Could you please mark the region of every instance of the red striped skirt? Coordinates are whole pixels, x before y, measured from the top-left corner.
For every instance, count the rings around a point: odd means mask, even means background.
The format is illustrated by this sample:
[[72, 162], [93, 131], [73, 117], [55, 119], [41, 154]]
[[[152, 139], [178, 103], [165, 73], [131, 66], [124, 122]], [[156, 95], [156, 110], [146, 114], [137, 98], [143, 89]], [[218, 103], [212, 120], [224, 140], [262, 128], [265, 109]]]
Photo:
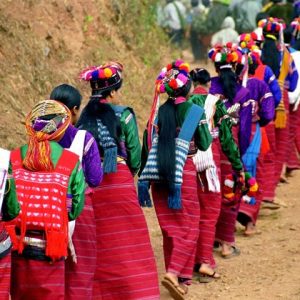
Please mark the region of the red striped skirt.
[[8, 300], [9, 298], [10, 293], [11, 275], [11, 253], [0, 259], [0, 300]]
[[[257, 184], [258, 182], [259, 189], [255, 198], [256, 202], [255, 205], [250, 205], [244, 202], [241, 202], [239, 210], [238, 220], [246, 227], [247, 223], [251, 221], [255, 224], [256, 222], [263, 196], [264, 192], [263, 190], [264, 186], [264, 180], [266, 179], [265, 175], [264, 166], [264, 160], [265, 154], [260, 153], [257, 159], [256, 178]], [[253, 124], [252, 129], [252, 137], [254, 136], [256, 129], [256, 124]]]
[[259, 188], [262, 192], [261, 196], [262, 200], [273, 201], [275, 196], [275, 191], [277, 183], [275, 176], [275, 158], [276, 148], [275, 127], [274, 122], [271, 122], [265, 127], [270, 147], [270, 150], [264, 155], [262, 165], [259, 159], [258, 164], [258, 171], [260, 174], [261, 169], [265, 177], [259, 183]]
[[299, 108], [296, 112], [292, 111], [292, 107], [290, 107], [290, 118], [289, 139], [289, 144], [287, 156], [287, 167], [290, 169], [298, 169], [300, 168], [299, 157], [298, 158], [299, 150], [300, 148], [296, 147], [300, 145], [298, 142], [300, 142], [300, 132], [299, 134], [300, 128], [300, 112]]
[[[239, 204], [234, 205], [229, 207], [222, 202], [221, 207], [220, 214], [216, 226], [216, 235], [215, 240], [220, 242], [229, 244], [234, 245], [235, 243], [235, 224], [238, 213], [239, 208]], [[228, 174], [232, 174], [232, 168], [231, 164], [223, 152], [220, 152], [221, 156], [220, 171], [221, 169], [221, 186], [223, 185], [225, 178]], [[239, 127], [235, 126], [232, 129], [232, 133], [234, 138], [237, 144], [238, 128]]]
[[[196, 263], [203, 264], [201, 263], [209, 264], [213, 268], [217, 267], [213, 256], [213, 245], [215, 237], [216, 228], [216, 224], [220, 213], [221, 205], [221, 193], [215, 193], [208, 190], [208, 186], [205, 174], [205, 171], [200, 174], [201, 178], [202, 186], [198, 180], [198, 198], [200, 202], [200, 218], [199, 235], [196, 254]], [[220, 151], [221, 151], [219, 139], [214, 139], [212, 145], [213, 156], [218, 172], [219, 179], [221, 178], [220, 167]]]
[[152, 194], [156, 212], [163, 236], [163, 246], [166, 271], [177, 275], [179, 278], [192, 279], [193, 268], [195, 260], [196, 247], [199, 234], [200, 207], [197, 195], [197, 175], [192, 158], [188, 158], [184, 167], [183, 176], [183, 182], [181, 190], [182, 209], [178, 210], [170, 209], [167, 204], [168, 194], [168, 190], [165, 184], [160, 183], [152, 184]]
[[276, 184], [279, 182], [280, 178], [283, 168], [284, 164], [287, 162], [288, 148], [290, 147], [289, 142], [289, 104], [287, 92], [285, 89], [283, 98], [284, 100], [285, 109], [287, 117], [286, 127], [284, 128], [275, 128], [276, 143], [276, 147], [275, 158], [276, 156], [275, 165], [275, 176]]
[[11, 292], [11, 296], [13, 300], [21, 300], [25, 299], [36, 300], [64, 300], [65, 290], [65, 261], [63, 260], [54, 263], [50, 263], [46, 261], [42, 261], [27, 259], [13, 252], [12, 255], [12, 269]]
[[96, 224], [97, 254], [97, 264], [94, 281], [93, 292], [93, 299], [112, 300], [126, 299], [127, 300], [159, 299], [159, 295], [158, 278], [154, 256], [151, 246], [147, 226], [143, 212], [138, 203], [137, 195], [132, 175], [126, 165], [122, 164], [118, 164], [118, 171], [109, 175], [105, 175], [103, 181], [100, 186], [94, 189], [93, 202]]
[[72, 238], [77, 257], [77, 261], [76, 265], [69, 256], [67, 260], [65, 268], [66, 276], [65, 286], [66, 292], [65, 299], [74, 300], [87, 300], [92, 299], [93, 280], [96, 267], [96, 229], [94, 211], [92, 204], [92, 190], [90, 189], [85, 195], [85, 202], [83, 210], [79, 217], [76, 220], [75, 230]]

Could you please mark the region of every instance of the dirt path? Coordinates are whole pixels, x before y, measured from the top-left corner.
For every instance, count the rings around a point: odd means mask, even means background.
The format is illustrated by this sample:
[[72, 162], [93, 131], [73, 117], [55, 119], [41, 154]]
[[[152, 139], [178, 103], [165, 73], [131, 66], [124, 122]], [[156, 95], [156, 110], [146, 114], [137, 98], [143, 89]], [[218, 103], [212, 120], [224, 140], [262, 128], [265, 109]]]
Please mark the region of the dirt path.
[[[253, 237], [249, 238], [244, 237], [242, 233], [242, 228], [238, 227], [237, 236], [237, 244], [242, 252], [240, 256], [229, 260], [225, 260], [215, 255], [219, 266], [218, 270], [222, 275], [222, 279], [206, 284], [201, 284], [194, 282], [190, 289], [189, 296], [185, 299], [189, 300], [204, 299], [223, 299], [227, 300], [234, 299], [265, 300], [282, 299], [293, 300], [300, 299], [300, 199], [299, 195], [300, 179], [300, 172], [297, 172], [289, 181], [289, 183], [278, 187], [277, 192], [277, 196], [280, 202], [284, 205], [278, 210], [272, 210], [262, 209], [257, 226], [259, 233]], [[162, 238], [155, 214], [154, 209], [147, 209], [145, 212], [158, 265], [159, 272], [161, 277], [164, 271], [164, 265], [162, 251]], [[168, 293], [161, 287], [161, 300], [171, 299]]]

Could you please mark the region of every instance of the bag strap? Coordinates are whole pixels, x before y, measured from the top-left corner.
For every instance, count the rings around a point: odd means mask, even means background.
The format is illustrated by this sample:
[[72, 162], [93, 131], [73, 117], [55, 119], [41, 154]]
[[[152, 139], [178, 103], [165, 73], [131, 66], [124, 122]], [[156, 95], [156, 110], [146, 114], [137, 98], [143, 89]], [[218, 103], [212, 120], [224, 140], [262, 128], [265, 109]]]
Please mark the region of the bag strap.
[[80, 160], [81, 161], [82, 161], [83, 155], [84, 147], [86, 132], [85, 130], [79, 130], [76, 134], [74, 139], [69, 149], [72, 152], [78, 155]]
[[203, 108], [197, 105], [193, 104], [190, 109], [187, 116], [184, 121], [178, 137], [180, 139], [190, 142], [198, 124], [204, 112]]

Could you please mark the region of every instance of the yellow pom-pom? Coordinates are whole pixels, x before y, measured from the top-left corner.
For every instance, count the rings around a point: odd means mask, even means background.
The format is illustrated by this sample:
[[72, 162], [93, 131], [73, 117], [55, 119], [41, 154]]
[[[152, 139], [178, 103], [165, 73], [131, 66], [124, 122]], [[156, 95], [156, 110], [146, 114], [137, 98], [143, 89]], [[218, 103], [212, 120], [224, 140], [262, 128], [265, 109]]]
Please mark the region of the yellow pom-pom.
[[240, 44], [242, 48], [246, 48], [247, 45], [245, 41], [242, 41], [244, 42], [240, 42], [242, 43]]
[[104, 70], [104, 74], [106, 78], [110, 78], [112, 75], [113, 74], [110, 68], [105, 68]]
[[249, 190], [252, 192], [256, 192], [258, 189], [258, 184], [256, 183], [252, 186], [251, 186]]
[[250, 34], [246, 34], [244, 39], [247, 43], [248, 42], [252, 39], [251, 38]]

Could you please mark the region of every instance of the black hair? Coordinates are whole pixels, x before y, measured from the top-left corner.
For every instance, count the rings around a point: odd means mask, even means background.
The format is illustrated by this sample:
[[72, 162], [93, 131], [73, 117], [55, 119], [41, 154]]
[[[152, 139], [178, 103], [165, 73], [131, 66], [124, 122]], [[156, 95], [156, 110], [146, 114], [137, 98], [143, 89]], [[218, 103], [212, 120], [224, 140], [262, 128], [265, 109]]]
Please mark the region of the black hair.
[[169, 98], [159, 109], [158, 114], [158, 126], [159, 130], [158, 145], [158, 164], [159, 172], [160, 176], [170, 183], [173, 182], [175, 175], [175, 149], [176, 127], [176, 108], [173, 99]]
[[258, 63], [256, 62], [251, 63], [253, 64], [249, 64], [249, 67], [248, 72], [250, 75], [254, 75], [258, 66]]
[[98, 90], [92, 90], [92, 95], [88, 103], [84, 109], [76, 125], [76, 127], [87, 130], [92, 133], [99, 145], [99, 136], [97, 123], [97, 119], [100, 119], [102, 123], [106, 126], [109, 132], [111, 137], [114, 138], [115, 142], [118, 143], [121, 134], [121, 130], [120, 119], [115, 115], [115, 111], [113, 109], [109, 104], [101, 102], [101, 99], [106, 99], [110, 93], [114, 90], [116, 91], [121, 88], [122, 80], [113, 86], [106, 89]]
[[158, 126], [159, 130], [158, 145], [158, 161], [159, 175], [163, 178], [169, 183], [174, 182], [175, 172], [175, 148], [176, 128], [177, 124], [176, 119], [176, 106], [174, 102], [174, 97], [180, 97], [178, 96], [186, 97], [191, 89], [192, 82], [189, 78], [187, 83], [182, 87], [176, 90], [176, 92], [169, 96], [168, 100], [159, 108], [158, 115]]
[[264, 64], [269, 66], [272, 70], [274, 73], [276, 77], [278, 77], [280, 72], [280, 53], [278, 49], [277, 48], [276, 41], [271, 38], [265, 37], [265, 40], [263, 44], [261, 59]]
[[211, 81], [211, 77], [209, 72], [205, 69], [201, 68], [195, 68], [197, 69], [193, 69], [190, 73], [190, 75], [194, 84], [199, 84], [204, 85]]
[[256, 19], [256, 23], [257, 25], [259, 21], [265, 19], [269, 18], [269, 14], [265, 12], [259, 12], [258, 14], [257, 12]]
[[79, 91], [74, 87], [68, 84], [61, 84], [53, 89], [50, 95], [50, 99], [55, 100], [56, 100], [62, 103], [70, 109], [72, 109], [75, 107], [79, 108], [81, 104], [82, 98], [82, 97]]
[[300, 51], [300, 39], [299, 39], [295, 40], [295, 41], [292, 47], [296, 50], [299, 51]]
[[191, 6], [193, 7], [197, 7], [199, 4], [199, 0], [191, 0]]
[[218, 63], [215, 63], [215, 66], [218, 72], [219, 72], [219, 76], [221, 80], [221, 84], [223, 88], [224, 94], [225, 97], [232, 103], [234, 98], [236, 94], [237, 80], [237, 76], [234, 71], [230, 68], [222, 68], [221, 69], [222, 65]]
[[286, 44], [290, 44], [292, 40], [293, 34], [293, 28], [290, 26], [288, 26], [284, 31], [284, 41]]

